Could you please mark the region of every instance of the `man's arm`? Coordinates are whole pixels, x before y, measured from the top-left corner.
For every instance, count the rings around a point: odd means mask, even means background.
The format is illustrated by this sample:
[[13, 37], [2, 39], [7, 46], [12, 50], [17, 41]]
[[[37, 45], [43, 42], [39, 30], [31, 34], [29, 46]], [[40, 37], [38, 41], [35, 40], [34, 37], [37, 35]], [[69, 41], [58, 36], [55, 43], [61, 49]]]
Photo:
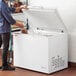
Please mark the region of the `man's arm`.
[[28, 9], [26, 5], [22, 5], [19, 7], [13, 8], [13, 11], [15, 8], [15, 11], [13, 12], [18, 13], [23, 9]]
[[19, 7], [14, 8], [10, 7], [9, 8], [11, 13], [19, 13], [21, 10], [21, 8]]
[[4, 3], [2, 6], [1, 12], [2, 10], [2, 14], [6, 20], [7, 20], [10, 25], [12, 24], [13, 25], [14, 24], [19, 27], [22, 28], [24, 27], [24, 25], [15, 21], [11, 15], [9, 11], [9, 9]]
[[11, 13], [15, 13], [16, 8], [9, 7], [9, 9]]

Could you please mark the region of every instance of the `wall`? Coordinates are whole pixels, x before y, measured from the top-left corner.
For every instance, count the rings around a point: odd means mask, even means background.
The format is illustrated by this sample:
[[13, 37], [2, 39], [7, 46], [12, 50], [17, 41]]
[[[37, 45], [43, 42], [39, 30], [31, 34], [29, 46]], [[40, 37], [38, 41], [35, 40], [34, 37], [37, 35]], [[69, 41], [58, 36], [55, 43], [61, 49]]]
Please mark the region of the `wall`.
[[69, 36], [69, 61], [74, 62], [76, 62], [76, 0], [29, 0], [29, 4], [33, 6], [41, 6], [50, 8], [54, 8], [58, 9], [60, 15], [64, 23], [68, 30]]

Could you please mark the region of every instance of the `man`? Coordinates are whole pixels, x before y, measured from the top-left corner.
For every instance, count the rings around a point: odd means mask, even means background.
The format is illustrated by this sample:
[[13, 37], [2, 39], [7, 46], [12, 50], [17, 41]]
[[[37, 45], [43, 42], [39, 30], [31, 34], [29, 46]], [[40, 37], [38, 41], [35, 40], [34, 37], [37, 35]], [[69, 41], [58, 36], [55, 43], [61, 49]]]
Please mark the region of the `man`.
[[[15, 24], [17, 26], [21, 28], [25, 27], [23, 25], [23, 24], [17, 22], [12, 18], [11, 13], [11, 12], [15, 12], [17, 10], [14, 8], [7, 7], [9, 6], [7, 4], [8, 0], [0, 0], [0, 48], [3, 43], [2, 59], [2, 68], [1, 66], [2, 70], [15, 70], [15, 68], [10, 66], [10, 64], [9, 66], [7, 60], [7, 56], [9, 45], [10, 35], [11, 25]], [[19, 9], [21, 9], [20, 7]], [[18, 8], [17, 7], [17, 9], [18, 9]]]

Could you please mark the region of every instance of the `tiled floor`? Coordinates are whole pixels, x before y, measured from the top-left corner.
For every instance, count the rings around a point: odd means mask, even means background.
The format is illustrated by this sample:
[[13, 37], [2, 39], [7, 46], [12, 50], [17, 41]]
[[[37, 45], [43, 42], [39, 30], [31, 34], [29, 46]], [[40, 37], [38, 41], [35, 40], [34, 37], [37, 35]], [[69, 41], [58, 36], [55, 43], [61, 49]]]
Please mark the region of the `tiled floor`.
[[[4, 71], [0, 70], [0, 76], [76, 76], [76, 67], [71, 67], [69, 68], [64, 70], [51, 74], [47, 75], [49, 74], [45, 74], [41, 73], [28, 70], [21, 69], [17, 68], [16, 69], [15, 71]], [[1, 53], [0, 55], [0, 66], [1, 64]]]

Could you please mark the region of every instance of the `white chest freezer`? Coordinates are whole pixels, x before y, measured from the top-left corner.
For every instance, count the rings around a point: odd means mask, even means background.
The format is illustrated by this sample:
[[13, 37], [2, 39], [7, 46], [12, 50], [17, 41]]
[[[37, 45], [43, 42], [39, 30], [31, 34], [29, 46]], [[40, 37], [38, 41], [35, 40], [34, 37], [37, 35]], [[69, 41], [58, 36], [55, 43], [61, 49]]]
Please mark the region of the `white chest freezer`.
[[13, 39], [14, 37], [13, 41], [14, 45], [13, 43], [14, 57], [14, 64], [15, 66], [27, 69], [36, 71], [50, 74], [51, 73], [61, 70], [68, 67], [68, 37], [67, 32], [65, 27], [56, 10], [41, 9], [32, 9], [34, 8], [28, 10], [24, 10], [25, 18], [26, 20], [28, 17], [28, 23], [30, 28], [28, 32], [29, 32], [28, 34], [16, 33], [14, 34]]

